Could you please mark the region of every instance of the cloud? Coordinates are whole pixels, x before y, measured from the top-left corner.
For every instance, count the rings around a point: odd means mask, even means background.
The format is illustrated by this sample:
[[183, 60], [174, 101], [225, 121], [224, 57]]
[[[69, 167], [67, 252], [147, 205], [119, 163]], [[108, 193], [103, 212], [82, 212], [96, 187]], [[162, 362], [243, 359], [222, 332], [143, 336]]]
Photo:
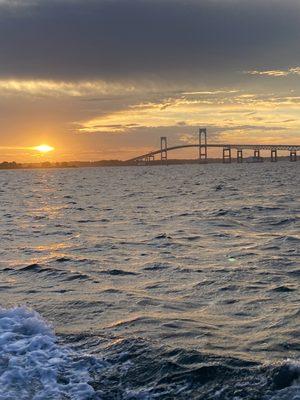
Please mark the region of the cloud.
[[159, 129], [172, 127], [173, 132], [179, 132], [184, 130], [184, 137], [188, 137], [189, 131], [195, 127], [205, 125], [218, 126], [228, 130], [241, 130], [249, 132], [256, 130], [266, 131], [273, 129], [275, 136], [275, 131], [279, 131], [296, 128], [300, 122], [296, 116], [300, 108], [300, 96], [281, 95], [249, 93], [235, 90], [224, 91], [220, 90], [213, 95], [194, 94], [192, 98], [179, 93], [165, 99], [163, 95], [155, 100], [130, 105], [120, 110], [109, 112], [103, 115], [95, 116], [90, 119], [77, 122], [76, 128], [79, 132], [89, 134], [93, 133], [102, 134], [128, 134], [139, 130], [159, 128]]
[[27, 95], [56, 97], [57, 96], [69, 96], [73, 97], [92, 96], [101, 96], [126, 94], [130, 96], [130, 93], [136, 92], [136, 88], [131, 85], [124, 85], [116, 83], [109, 83], [102, 81], [71, 81], [47, 80], [33, 79], [29, 80], [21, 79], [0, 79], [0, 94], [5, 94], [18, 95], [22, 94]]
[[194, 96], [197, 95], [199, 96], [200, 95], [204, 96], [213, 95], [233, 93], [238, 93], [239, 91], [240, 90], [235, 90], [230, 89], [226, 90], [220, 90], [204, 91], [200, 91], [184, 92], [181, 94], [189, 96], [190, 95]]
[[273, 77], [285, 77], [289, 75], [300, 75], [300, 67], [294, 67], [292, 68], [287, 69], [283, 70], [263, 70], [261, 71], [257, 70], [247, 71], [244, 73], [251, 75], [255, 75]]
[[[233, 74], [246, 70], [259, 70], [271, 65], [280, 70], [289, 65], [300, 65], [299, 40], [300, 5], [298, 0], [243, 0], [188, 0], [184, 1], [176, 0], [60, 0], [13, 1], [0, 2], [0, 51], [1, 57], [0, 74], [2, 78], [54, 80], [74, 80], [135, 81], [141, 79], [152, 81], [167, 81], [196, 82], [200, 85], [209, 82], [218, 85], [227, 81], [233, 82]], [[239, 79], [245, 79], [241, 73]]]

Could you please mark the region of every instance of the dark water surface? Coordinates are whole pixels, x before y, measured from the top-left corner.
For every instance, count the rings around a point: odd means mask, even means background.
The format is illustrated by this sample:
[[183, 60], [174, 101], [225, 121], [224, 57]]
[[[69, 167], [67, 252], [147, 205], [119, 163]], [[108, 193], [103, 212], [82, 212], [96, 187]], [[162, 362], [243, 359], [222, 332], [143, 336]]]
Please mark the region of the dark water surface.
[[95, 399], [197, 399], [300, 400], [300, 301], [299, 288], [300, 266], [300, 196], [299, 183], [300, 163], [281, 162], [276, 164], [184, 166], [74, 169], [0, 172], [0, 198], [1, 234], [0, 263], [0, 400]]

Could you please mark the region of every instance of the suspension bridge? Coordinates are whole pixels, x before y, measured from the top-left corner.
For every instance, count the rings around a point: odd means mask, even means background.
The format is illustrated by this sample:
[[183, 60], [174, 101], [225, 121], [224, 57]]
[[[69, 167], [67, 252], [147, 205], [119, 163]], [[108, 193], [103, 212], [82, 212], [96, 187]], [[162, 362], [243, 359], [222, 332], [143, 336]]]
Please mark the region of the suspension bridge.
[[[199, 128], [198, 143], [192, 144], [185, 144], [172, 146], [168, 146], [168, 141], [166, 136], [160, 138], [160, 148], [152, 151], [127, 160], [128, 163], [150, 163], [158, 159], [162, 164], [166, 164], [168, 161], [168, 156], [169, 152], [181, 149], [192, 148], [198, 148], [198, 159], [199, 163], [206, 163], [208, 160], [208, 148], [218, 148], [222, 149], [222, 159], [223, 163], [231, 163], [235, 158], [238, 163], [242, 163], [244, 160], [244, 150], [253, 150], [252, 162], [259, 162], [263, 160], [261, 156], [261, 151], [270, 151], [270, 158], [271, 162], [278, 162], [278, 152], [282, 151], [289, 152], [289, 160], [293, 162], [297, 161], [297, 151], [300, 151], [300, 145], [274, 144], [230, 144], [208, 143], [207, 138], [207, 128]], [[234, 157], [233, 151], [236, 151], [236, 157]]]

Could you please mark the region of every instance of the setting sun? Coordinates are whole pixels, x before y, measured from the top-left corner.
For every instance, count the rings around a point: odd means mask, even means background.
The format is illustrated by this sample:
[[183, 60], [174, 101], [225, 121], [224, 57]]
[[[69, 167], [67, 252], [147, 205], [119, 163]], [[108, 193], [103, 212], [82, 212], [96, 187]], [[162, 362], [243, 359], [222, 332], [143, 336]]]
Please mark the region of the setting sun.
[[45, 144], [38, 146], [34, 147], [34, 150], [38, 151], [42, 153], [46, 153], [50, 152], [54, 150], [54, 147], [47, 145], [43, 145]]

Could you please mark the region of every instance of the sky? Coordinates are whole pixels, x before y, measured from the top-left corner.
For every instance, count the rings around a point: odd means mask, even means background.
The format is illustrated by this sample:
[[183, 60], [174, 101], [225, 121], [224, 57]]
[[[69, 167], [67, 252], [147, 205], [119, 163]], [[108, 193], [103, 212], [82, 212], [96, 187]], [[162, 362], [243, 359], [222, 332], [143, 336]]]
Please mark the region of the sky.
[[[159, 136], [167, 136], [169, 144], [196, 143], [198, 127], [207, 127], [210, 143], [265, 143], [300, 144], [300, 0], [0, 0], [0, 161], [57, 161], [119, 159], [125, 160], [159, 147]], [[42, 144], [55, 147], [55, 151], [43, 156], [32, 148]]]

